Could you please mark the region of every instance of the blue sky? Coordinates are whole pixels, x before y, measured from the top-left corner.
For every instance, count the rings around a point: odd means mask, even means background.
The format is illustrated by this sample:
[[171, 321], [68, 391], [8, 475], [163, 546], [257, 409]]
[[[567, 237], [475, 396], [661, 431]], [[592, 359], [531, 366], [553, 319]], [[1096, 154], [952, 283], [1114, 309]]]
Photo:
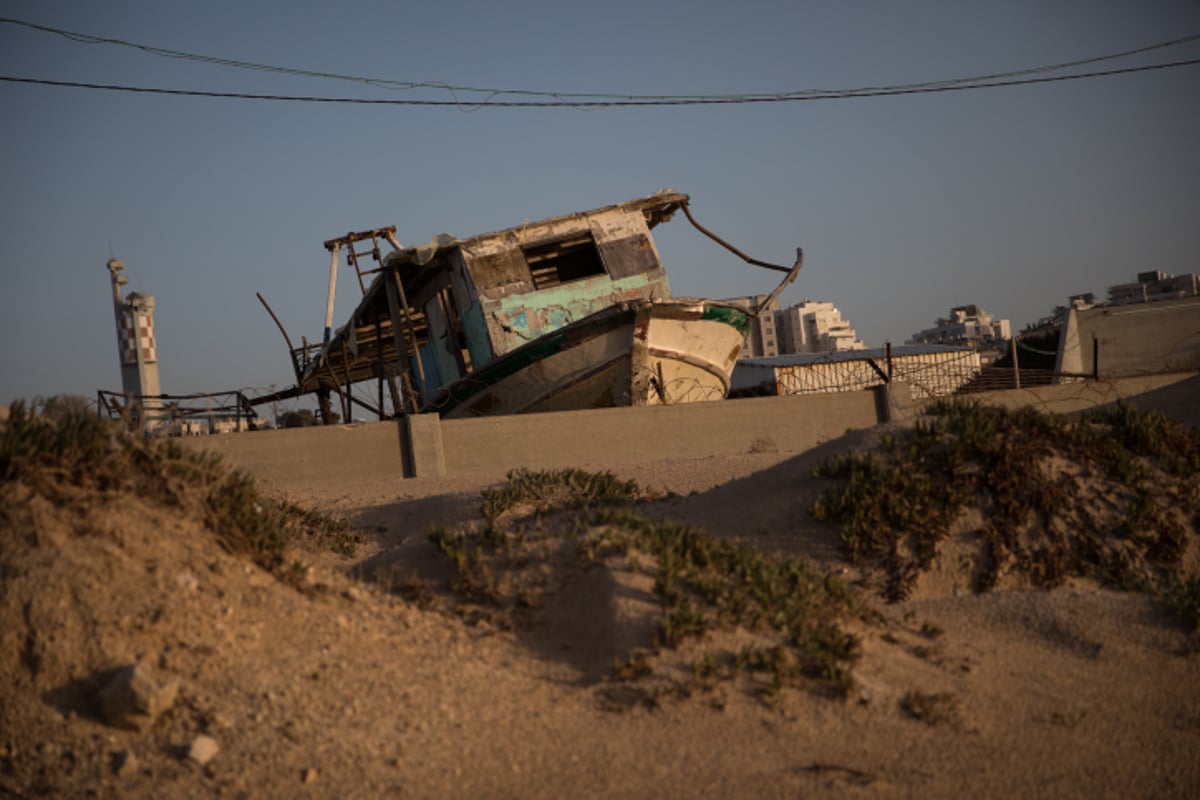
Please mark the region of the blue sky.
[[[106, 264], [111, 253], [125, 262], [130, 289], [154, 295], [162, 388], [170, 393], [285, 386], [292, 378], [284, 342], [254, 295], [262, 291], [294, 339], [321, 335], [329, 262], [321, 241], [349, 231], [394, 224], [404, 244], [422, 243], [441, 231], [464, 236], [673, 188], [690, 194], [699, 221], [758, 259], [789, 264], [797, 244], [806, 248], [806, 269], [781, 298], [787, 304], [810, 298], [835, 302], [869, 345], [902, 341], [957, 305], [976, 303], [1021, 328], [1076, 293], [1103, 290], [1144, 270], [1200, 272], [1200, 65], [1095, 79], [936, 94], [768, 104], [605, 109], [364, 107], [131, 94], [0, 82], [0, 236], [3, 246], [0, 298], [0, 400], [121, 388]], [[363, 2], [71, 2], [6, 0], [0, 16], [173, 50], [325, 72], [460, 85], [580, 93], [733, 94], [905, 84], [1010, 71], [1108, 54], [1200, 33], [1200, 5], [1195, 0], [1132, 2], [866, 2]], [[381, 98], [448, 99], [444, 91], [392, 90], [171, 59], [112, 45], [85, 44], [10, 24], [0, 24], [0, 76], [217, 91]], [[655, 236], [677, 295], [721, 297], [770, 291], [775, 274], [743, 265], [677, 219]], [[1200, 41], [1091, 67], [1101, 69], [1200, 58]], [[335, 322], [340, 325], [360, 295], [352, 275], [342, 269]]]

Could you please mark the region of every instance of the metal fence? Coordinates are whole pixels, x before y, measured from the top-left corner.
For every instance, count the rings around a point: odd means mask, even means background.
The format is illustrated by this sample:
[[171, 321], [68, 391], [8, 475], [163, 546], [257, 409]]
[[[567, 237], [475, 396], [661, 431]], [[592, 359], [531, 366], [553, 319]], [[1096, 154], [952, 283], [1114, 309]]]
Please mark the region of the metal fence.
[[262, 423], [245, 394], [239, 390], [183, 395], [135, 395], [103, 390], [97, 392], [97, 413], [123, 422], [130, 430], [141, 430], [154, 435], [177, 436], [206, 434], [257, 429]]
[[738, 395], [770, 394], [789, 395], [848, 392], [872, 388], [892, 381], [903, 382], [911, 387], [914, 401], [963, 394], [1046, 385], [1061, 382], [1089, 379], [1094, 376], [1040, 369], [1026, 369], [982, 365], [979, 352], [960, 350], [947, 352], [892, 354], [883, 357], [855, 356], [847, 353], [830, 354], [827, 358], [796, 364], [763, 365], [763, 381], [753, 388], [737, 391]]

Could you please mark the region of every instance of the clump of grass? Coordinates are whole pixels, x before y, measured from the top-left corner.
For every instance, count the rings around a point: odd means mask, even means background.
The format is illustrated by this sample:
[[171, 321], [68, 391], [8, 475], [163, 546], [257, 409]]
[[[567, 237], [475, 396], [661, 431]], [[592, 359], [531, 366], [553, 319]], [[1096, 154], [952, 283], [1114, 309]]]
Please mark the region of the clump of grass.
[[499, 602], [501, 597], [495, 574], [490, 565], [490, 559], [485, 558], [485, 547], [489, 547], [489, 554], [493, 552], [494, 540], [483, 539], [473, 542], [476, 537], [470, 534], [454, 533], [445, 528], [439, 527], [430, 532], [429, 539], [453, 562], [455, 570], [451, 580], [451, 589], [471, 600]]
[[1106, 408], [1089, 412], [1084, 419], [1098, 426], [1106, 427], [1119, 444], [1131, 453], [1151, 459], [1175, 476], [1194, 476], [1200, 472], [1200, 430], [1183, 426], [1174, 422], [1161, 413], [1140, 411], [1130, 404], [1121, 402]]
[[[637, 697], [653, 706], [667, 696], [687, 696], [698, 687], [756, 672], [766, 676], [768, 694], [776, 695], [782, 687], [811, 682], [844, 694], [851, 685], [851, 668], [859, 653], [858, 638], [844, 628], [845, 620], [866, 613], [852, 592], [841, 582], [798, 561], [775, 561], [752, 546], [711, 537], [703, 531], [612, 506], [643, 496], [636, 482], [618, 482], [606, 473], [596, 475], [570, 470], [547, 473], [521, 471], [510, 475], [509, 485], [485, 492], [485, 522], [462, 531], [432, 530], [429, 538], [455, 566], [450, 589], [466, 599], [505, 614], [536, 605], [580, 571], [602, 563], [653, 578], [653, 593], [661, 608], [656, 654], [707, 641], [711, 635], [738, 630], [753, 633], [765, 642], [759, 652], [709, 654], [712, 669], [695, 672], [689, 680], [630, 694], [627, 687], [616, 693], [624, 698]], [[620, 657], [611, 678], [626, 685], [641, 680], [651, 671], [652, 656], [642, 653]], [[518, 505], [532, 509], [533, 529], [498, 517]], [[547, 508], [568, 509], [551, 519], [543, 515]]]
[[841, 628], [840, 620], [859, 611], [856, 601], [845, 584], [796, 560], [774, 561], [758, 549], [742, 543], [710, 537], [707, 533], [671, 521], [655, 519], [627, 512], [610, 512], [599, 514], [594, 522], [623, 533], [630, 548], [646, 555], [656, 564], [654, 591], [663, 608], [660, 643], [674, 648], [688, 638], [701, 637], [713, 629], [771, 630], [784, 636], [797, 674], [820, 680], [843, 692], [850, 687], [849, 667], [858, 653], [858, 639]]
[[917, 691], [909, 691], [902, 699], [900, 703], [901, 710], [910, 717], [931, 726], [949, 725], [958, 726], [961, 722], [959, 701], [955, 695], [946, 692], [928, 693]]
[[55, 502], [71, 503], [79, 490], [115, 495], [137, 495], [140, 499], [200, 513], [224, 549], [249, 556], [254, 562], [286, 579], [301, 572], [286, 564], [285, 550], [302, 540], [350, 556], [362, 538], [343, 521], [333, 519], [286, 501], [277, 501], [263, 496], [248, 473], [225, 468], [215, 456], [183, 450], [176, 442], [141, 438], [125, 431], [121, 426], [82, 409], [56, 408], [53, 414], [40, 413], [21, 402], [12, 404], [8, 421], [0, 428], [0, 479], [6, 482], [21, 482]]
[[[810, 510], [817, 518], [838, 523], [847, 557], [856, 564], [879, 564], [886, 574], [884, 595], [893, 602], [907, 596], [920, 573], [930, 567], [943, 540], [967, 507], [976, 507], [983, 513], [978, 591], [992, 588], [1006, 570], [1023, 574], [1036, 586], [1053, 587], [1071, 576], [1088, 576], [1125, 589], [1155, 583], [1178, 570], [1200, 520], [1200, 432], [1124, 404], [1076, 418], [960, 402], [941, 402], [928, 409], [933, 418], [905, 432], [883, 438], [878, 452], [848, 454], [816, 466], [814, 474], [840, 481], [819, 497]], [[1052, 473], [1046, 464], [1055, 455], [1103, 483], [1105, 500], [1125, 508], [1114, 525], [1102, 526], [1078, 498], [1078, 485], [1070, 472]]]
[[132, 440], [122, 435], [118, 428], [95, 415], [84, 412], [65, 413], [49, 416], [37, 413], [34, 407], [18, 400], [9, 407], [9, 417], [0, 428], [0, 478], [6, 481], [25, 479], [37, 480], [41, 478], [65, 479], [80, 483], [90, 478], [101, 480], [118, 477], [112, 473], [131, 459], [135, 448]]
[[353, 557], [364, 541], [364, 536], [361, 531], [352, 529], [346, 519], [330, 516], [310, 508], [306, 508], [288, 500], [273, 501], [280, 507], [285, 516], [285, 524], [291, 534], [289, 540], [301, 539], [314, 549], [327, 550], [346, 558]]
[[1169, 573], [1155, 586], [1153, 591], [1160, 600], [1188, 623], [1194, 632], [1200, 632], [1200, 574], [1185, 575], [1177, 573]]
[[594, 473], [576, 469], [567, 469], [556, 471], [534, 471], [521, 468], [507, 473], [507, 482], [500, 488], [483, 490], [481, 511], [486, 519], [495, 519], [505, 512], [525, 504], [531, 505], [536, 513], [544, 513], [552, 509], [627, 504], [640, 500], [643, 494], [635, 481], [620, 481], [609, 472]]

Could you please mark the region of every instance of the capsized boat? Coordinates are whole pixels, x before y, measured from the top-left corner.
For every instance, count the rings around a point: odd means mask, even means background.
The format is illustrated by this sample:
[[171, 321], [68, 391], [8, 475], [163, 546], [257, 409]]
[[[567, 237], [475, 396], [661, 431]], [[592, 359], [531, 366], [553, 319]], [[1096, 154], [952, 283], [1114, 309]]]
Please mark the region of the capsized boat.
[[[728, 394], [732, 370], [753, 317], [796, 277], [802, 258], [789, 268], [752, 260], [697, 224], [688, 209], [688, 195], [669, 190], [648, 197], [462, 239], [443, 235], [420, 247], [401, 247], [392, 227], [361, 232], [325, 242], [332, 255], [329, 303], [323, 344], [290, 348], [298, 381], [289, 396], [316, 392], [328, 420], [332, 394], [339, 396], [347, 419], [353, 403], [385, 418], [385, 388], [395, 415], [428, 412], [454, 417], [565, 410], [611, 406], [672, 404], [722, 399]], [[673, 298], [651, 230], [681, 210], [698, 229], [750, 263], [787, 273], [765, 302], [753, 308], [715, 300]], [[339, 251], [345, 246], [364, 293], [348, 323], [333, 334], [330, 327]], [[376, 398], [365, 399], [359, 383], [376, 381]], [[364, 270], [358, 260], [368, 254], [377, 266]], [[382, 258], [379, 240], [388, 242], [394, 251]]]
[[620, 406], [660, 405], [722, 399], [729, 393], [732, 370], [751, 322], [746, 309], [713, 301], [656, 299], [618, 303], [530, 342], [438, 392], [427, 408], [452, 417]]

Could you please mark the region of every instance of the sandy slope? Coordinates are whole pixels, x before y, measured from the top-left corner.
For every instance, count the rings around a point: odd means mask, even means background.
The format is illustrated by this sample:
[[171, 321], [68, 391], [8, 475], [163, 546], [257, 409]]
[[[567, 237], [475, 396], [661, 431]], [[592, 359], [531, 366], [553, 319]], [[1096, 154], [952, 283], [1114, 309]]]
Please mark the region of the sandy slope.
[[[906, 603], [879, 606], [883, 622], [858, 625], [863, 650], [847, 700], [791, 688], [773, 710], [734, 685], [722, 689], [722, 709], [703, 696], [613, 712], [596, 701], [613, 647], [645, 638], [645, 598], [593, 571], [579, 575], [548, 610], [514, 631], [462, 618], [387, 591], [414, 576], [437, 583], [449, 573], [425, 536], [432, 525], [456, 526], [478, 518], [478, 491], [503, 476], [330, 487], [322, 494], [294, 498], [349, 517], [368, 540], [351, 562], [326, 554], [296, 554], [315, 565], [300, 592], [219, 549], [197, 521], [145, 502], [80, 491], [66, 503], [50, 504], [10, 485], [1, 501], [3, 583], [0, 600], [0, 790], [17, 796], [182, 797], [542, 797], [919, 796], [1192, 797], [1200, 795], [1200, 651], [1182, 623], [1143, 596], [1109, 591], [1079, 580], [1052, 591], [964, 594], [950, 581], [929, 581]], [[812, 463], [871, 436], [857, 433], [797, 457], [770, 454], [629, 466], [599, 464], [668, 496], [642, 509], [760, 545], [770, 553], [808, 558], [852, 581], [862, 577], [841, 560], [835, 533], [805, 511], [823, 485], [810, 474]], [[180, 699], [147, 734], [115, 729], [101, 720], [93, 696], [113, 668], [136, 660], [181, 683]], [[202, 732], [217, 740], [221, 751], [204, 767], [185, 758], [188, 744]], [[904, 697], [915, 691], [934, 700], [925, 721], [903, 710]]]

